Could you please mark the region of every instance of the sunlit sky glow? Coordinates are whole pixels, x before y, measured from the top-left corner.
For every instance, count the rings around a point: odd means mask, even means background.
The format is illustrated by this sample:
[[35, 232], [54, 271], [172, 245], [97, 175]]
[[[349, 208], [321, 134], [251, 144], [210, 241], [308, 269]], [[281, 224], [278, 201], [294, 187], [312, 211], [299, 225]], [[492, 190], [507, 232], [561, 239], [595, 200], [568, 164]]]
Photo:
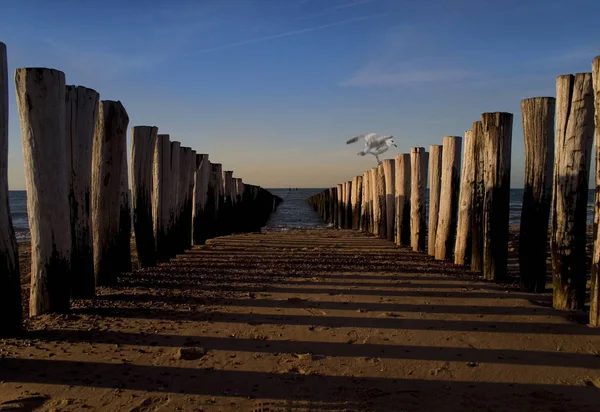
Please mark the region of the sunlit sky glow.
[[381, 158], [408, 151], [411, 147], [441, 144], [444, 135], [462, 135], [484, 111], [506, 111], [514, 113], [511, 187], [523, 187], [523, 143], [519, 100], [529, 97], [555, 95], [555, 78], [561, 74], [590, 71], [593, 57], [600, 54], [600, 0], [507, 0], [503, 1], [461, 0], [406, 1], [400, 0], [244, 0], [163, 1], [3, 0], [0, 16], [0, 41], [7, 44], [10, 76], [9, 181], [11, 190], [25, 189], [20, 133], [12, 75], [17, 67], [40, 66], [64, 70], [68, 83], [95, 88], [105, 100], [121, 100], [130, 115], [130, 125], [155, 125], [162, 132], [204, 154], [247, 182], [267, 187], [327, 187], [349, 179], [376, 164], [373, 156], [358, 157], [361, 144], [345, 145], [346, 139], [366, 131], [394, 135], [398, 146]]

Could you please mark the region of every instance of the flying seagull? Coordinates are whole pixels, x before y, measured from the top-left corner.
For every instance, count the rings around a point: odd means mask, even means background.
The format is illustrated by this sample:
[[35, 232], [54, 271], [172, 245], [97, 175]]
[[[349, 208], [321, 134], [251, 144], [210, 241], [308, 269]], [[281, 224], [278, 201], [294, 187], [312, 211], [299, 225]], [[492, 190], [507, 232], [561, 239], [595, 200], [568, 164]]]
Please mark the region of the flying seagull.
[[365, 149], [357, 154], [363, 156], [367, 154], [373, 154], [376, 158], [378, 164], [382, 163], [377, 156], [385, 152], [392, 146], [397, 147], [393, 140], [393, 136], [390, 135], [377, 137], [379, 136], [375, 133], [370, 133], [366, 134], [363, 134], [350, 139], [345, 144], [350, 144], [361, 140], [365, 140]]

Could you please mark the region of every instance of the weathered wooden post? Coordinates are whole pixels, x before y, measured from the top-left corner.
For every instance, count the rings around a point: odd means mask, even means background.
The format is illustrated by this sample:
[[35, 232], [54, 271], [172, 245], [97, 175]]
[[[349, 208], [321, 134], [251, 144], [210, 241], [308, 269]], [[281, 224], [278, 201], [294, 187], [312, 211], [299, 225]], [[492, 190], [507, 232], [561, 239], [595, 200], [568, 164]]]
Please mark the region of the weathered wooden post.
[[475, 164], [476, 157], [475, 146], [472, 130], [465, 131], [464, 157], [461, 178], [458, 210], [457, 229], [454, 253], [454, 263], [458, 265], [465, 265], [470, 263], [471, 258], [473, 206], [475, 187], [475, 173], [476, 169]]
[[439, 210], [442, 168], [443, 145], [431, 145], [429, 155], [429, 204], [428, 227], [428, 242], [427, 251], [428, 255], [435, 256], [435, 249], [437, 226], [439, 215]]
[[362, 178], [361, 209], [360, 230], [365, 232], [369, 232], [369, 207], [370, 187], [369, 183], [370, 175], [369, 171], [364, 171]]
[[345, 181], [345, 190], [344, 194], [345, 198], [345, 225], [344, 225], [346, 229], [352, 229], [352, 193], [354, 189], [353, 184], [352, 186], [352, 181]]
[[425, 252], [426, 217], [425, 210], [425, 191], [428, 174], [428, 167], [429, 155], [423, 147], [413, 147], [411, 150], [411, 246], [414, 251]]
[[510, 193], [510, 180], [512, 133], [513, 114], [509, 113], [499, 112], [481, 114], [484, 137], [484, 180], [485, 184], [483, 221], [484, 225], [483, 277], [488, 280], [501, 280], [505, 278], [507, 273], [508, 228]]
[[443, 148], [439, 212], [438, 223], [438, 227], [436, 231], [435, 258], [439, 260], [451, 259], [455, 242], [458, 207], [461, 152], [461, 146], [462, 138], [457, 136], [445, 136], [443, 142]]
[[122, 193], [122, 175], [126, 168], [123, 163], [126, 158], [126, 134], [129, 120], [126, 110], [119, 101], [100, 101], [99, 109], [94, 138], [92, 162], [92, 219], [93, 239], [94, 271], [97, 285], [110, 285], [116, 283], [117, 277], [123, 266], [123, 259], [126, 253], [120, 249], [124, 247], [121, 230], [121, 220], [124, 215]]
[[180, 241], [179, 250], [182, 252], [191, 248], [192, 244], [192, 228], [193, 188], [193, 171], [195, 168], [195, 152], [189, 147], [181, 147], [180, 160], [180, 175], [179, 194], [182, 200], [180, 207], [180, 223], [179, 227], [180, 237]]
[[194, 192], [193, 233], [193, 240], [196, 245], [204, 244], [207, 238], [206, 236], [205, 223], [202, 221], [206, 218], [204, 214], [208, 198], [208, 183], [210, 176], [209, 154], [196, 154], [196, 168]]
[[352, 205], [352, 229], [359, 230], [360, 226], [361, 216], [362, 189], [362, 176], [354, 176], [352, 183], [352, 197], [351, 201]]
[[383, 239], [387, 238], [386, 229], [387, 229], [386, 222], [386, 212], [385, 205], [386, 207], [385, 186], [385, 174], [381, 163], [377, 167], [373, 168], [373, 202], [374, 234]]
[[562, 75], [557, 78], [556, 87], [556, 142], [553, 190], [551, 244], [553, 268], [553, 305], [555, 309], [570, 310], [579, 310], [584, 308], [586, 288], [586, 227], [589, 173], [594, 129], [594, 102], [591, 73], [578, 73], [574, 75]]
[[223, 233], [226, 234], [231, 234], [232, 229], [231, 225], [232, 221], [233, 196], [233, 171], [222, 171], [223, 181], [223, 188], [224, 192], [223, 201], [222, 219]]
[[69, 193], [72, 247], [71, 256], [72, 271], [71, 286], [71, 297], [79, 299], [92, 298], [95, 294], [95, 280], [94, 275], [91, 218], [91, 170], [93, 138], [98, 113], [99, 95], [96, 91], [85, 87], [66, 86], [66, 130], [67, 166], [69, 182]]
[[[215, 185], [214, 190], [215, 199], [214, 197], [216, 217], [214, 221], [214, 236], [218, 236], [223, 234], [223, 222], [222, 222], [224, 195], [224, 188], [222, 170], [222, 164], [218, 163], [212, 164], [212, 169], [211, 180], [214, 180]], [[262, 194], [262, 188], [258, 188], [261, 190]]]
[[179, 212], [180, 208], [179, 205], [181, 201], [179, 194], [180, 168], [181, 142], [177, 141], [170, 141], [170, 151], [169, 174], [170, 180], [169, 189], [169, 221], [167, 230], [169, 257], [176, 256], [178, 247], [177, 242], [179, 241], [178, 236]]
[[132, 187], [133, 218], [138, 260], [141, 269], [157, 265], [156, 244], [154, 234], [152, 208], [153, 178], [153, 164], [156, 147], [158, 128], [153, 126], [136, 126], [132, 128], [131, 151]]
[[483, 133], [483, 127], [481, 121], [477, 121], [472, 124], [472, 135], [475, 147], [475, 173], [472, 226], [471, 259], [471, 271], [476, 272], [483, 272], [483, 244], [484, 240], [483, 229], [483, 205], [485, 188], [484, 179], [484, 151], [485, 145]]
[[343, 184], [337, 184], [337, 211], [336, 228], [339, 229], [343, 228], [344, 216], [344, 207], [343, 188]]
[[545, 292], [547, 248], [549, 217], [552, 194], [552, 182], [554, 162], [554, 127], [556, 100], [552, 97], [539, 97], [522, 100], [521, 105], [523, 132], [525, 148], [525, 175], [523, 200], [521, 213], [519, 243], [520, 285], [522, 290], [530, 292], [540, 293]]
[[384, 174], [385, 186], [385, 199], [386, 221], [386, 238], [390, 241], [394, 241], [395, 235], [394, 230], [395, 232], [395, 160], [391, 159], [386, 159], [382, 161], [382, 166]]
[[410, 245], [410, 218], [411, 186], [411, 171], [410, 154], [397, 154], [395, 160], [395, 224], [396, 228], [395, 233], [395, 243], [398, 245]]
[[42, 68], [18, 68], [15, 75], [17, 103], [21, 121], [21, 127], [27, 196], [28, 217], [31, 235], [31, 275], [30, 316], [36, 316], [51, 312], [65, 312], [70, 308], [71, 254], [70, 209], [68, 196], [69, 184], [67, 161], [65, 98], [66, 94], [65, 77], [63, 72], [57, 70]]
[[370, 176], [369, 182], [370, 184], [370, 196], [369, 200], [370, 220], [370, 233], [378, 236], [379, 230], [379, 220], [376, 224], [376, 213], [375, 208], [379, 209], [379, 198], [377, 194], [377, 167], [374, 167], [369, 170]]
[[187, 250], [191, 249], [193, 242], [193, 220], [194, 198], [195, 175], [196, 165], [196, 151], [192, 149], [188, 152], [188, 159], [187, 163], [188, 167], [187, 180], [187, 206], [186, 210], [184, 231], [185, 237], [185, 249]]
[[129, 186], [129, 169], [127, 161], [127, 153], [126, 150], [122, 152], [121, 161], [120, 192], [120, 209], [119, 232], [119, 272], [129, 272], [132, 270], [131, 257], [131, 243], [132, 221], [131, 213], [132, 203], [131, 192]]
[[335, 226], [335, 219], [337, 215], [336, 205], [337, 201], [337, 197], [336, 188], [333, 187], [328, 189], [330, 202], [329, 207], [329, 217], [328, 222], [332, 224], [334, 228]]
[[596, 142], [595, 140], [596, 177], [595, 181], [596, 185], [595, 190], [594, 213], [594, 243], [591, 272], [590, 311], [590, 325], [596, 327], [600, 326], [600, 232], [598, 229], [600, 217], [600, 56], [596, 56], [592, 63], [592, 76], [595, 111], [595, 128]]
[[0, 314], [0, 336], [9, 336], [21, 330], [22, 326], [22, 308], [20, 278], [20, 270], [18, 258], [18, 249], [10, 212], [8, 193], [8, 91], [7, 56], [5, 43], [0, 42]]
[[153, 177], [153, 221], [154, 236], [156, 241], [157, 261], [162, 262], [168, 261], [170, 256], [169, 236], [170, 206], [171, 199], [170, 194], [170, 186], [171, 182], [170, 171], [171, 151], [170, 136], [167, 134], [158, 134], [154, 154]]

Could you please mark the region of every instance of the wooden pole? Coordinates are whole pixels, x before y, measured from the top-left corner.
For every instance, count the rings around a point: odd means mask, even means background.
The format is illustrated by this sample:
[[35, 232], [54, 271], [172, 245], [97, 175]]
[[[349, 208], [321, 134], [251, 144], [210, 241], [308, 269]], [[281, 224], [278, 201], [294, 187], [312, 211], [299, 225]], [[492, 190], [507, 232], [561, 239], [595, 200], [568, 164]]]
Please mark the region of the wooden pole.
[[484, 240], [483, 231], [483, 205], [485, 188], [484, 179], [484, 151], [485, 145], [483, 133], [483, 127], [481, 121], [477, 121], [472, 124], [472, 136], [474, 141], [475, 151], [475, 174], [472, 228], [471, 271], [476, 272], [483, 272], [483, 244]]
[[484, 181], [485, 185], [483, 221], [484, 225], [483, 275], [484, 279], [499, 281], [505, 279], [507, 272], [508, 233], [510, 193], [510, 179], [513, 114], [495, 111], [493, 113], [483, 113], [481, 117], [484, 136]]
[[153, 176], [153, 226], [156, 243], [157, 259], [158, 262], [168, 262], [170, 255], [169, 237], [170, 207], [171, 198], [170, 195], [170, 188], [171, 182], [170, 171], [171, 151], [170, 136], [167, 134], [158, 134], [154, 155]]
[[356, 230], [360, 230], [361, 213], [362, 193], [362, 176], [354, 176], [352, 183], [352, 229]]
[[22, 327], [22, 310], [20, 272], [17, 243], [10, 213], [8, 193], [8, 91], [7, 56], [5, 43], [0, 42], [0, 314], [0, 336], [7, 336], [12, 335], [20, 331]]
[[574, 75], [562, 75], [557, 78], [556, 87], [556, 142], [553, 190], [551, 244], [553, 268], [553, 305], [555, 309], [570, 310], [584, 309], [586, 288], [586, 227], [589, 173], [594, 129], [594, 102], [591, 73], [578, 73]]
[[169, 257], [175, 256], [178, 252], [178, 241], [179, 208], [179, 203], [181, 200], [179, 194], [180, 170], [181, 142], [177, 141], [170, 141], [170, 150], [169, 175], [170, 179], [169, 196], [169, 221], [167, 233], [168, 233], [168, 239]]
[[93, 237], [94, 271], [97, 285], [111, 285], [116, 283], [117, 276], [125, 264], [123, 246], [121, 220], [125, 216], [124, 201], [122, 194], [122, 175], [126, 168], [123, 164], [126, 154], [126, 133], [129, 120], [126, 110], [119, 101], [100, 101], [99, 110], [94, 137], [92, 164], [92, 221]]
[[63, 72], [51, 69], [39, 68], [18, 68], [16, 72], [15, 79], [17, 100], [20, 117], [24, 159], [28, 217], [31, 236], [31, 273], [30, 316], [36, 316], [46, 313], [68, 311], [70, 304], [71, 250], [70, 211], [68, 194], [69, 184], [67, 161], [65, 98], [66, 94], [65, 77]]
[[428, 165], [429, 155], [423, 147], [413, 147], [411, 150], [411, 246], [414, 251], [425, 252], [426, 217], [425, 210], [425, 190], [428, 174]]
[[595, 181], [596, 185], [595, 190], [594, 213], [594, 244], [592, 260], [591, 275], [590, 308], [590, 325], [596, 327], [600, 326], [600, 230], [598, 230], [600, 215], [600, 56], [596, 56], [592, 63], [592, 73], [595, 113], [595, 133], [596, 137], [595, 146], [596, 172]]
[[466, 265], [470, 263], [472, 251], [471, 247], [472, 243], [472, 232], [473, 206], [475, 187], [475, 175], [476, 167], [475, 163], [476, 159], [475, 142], [472, 131], [468, 129], [465, 133], [464, 156], [461, 179], [458, 209], [457, 230], [454, 254], [454, 263], [458, 265]]
[[396, 228], [395, 233], [395, 243], [398, 245], [410, 245], [410, 213], [411, 191], [411, 171], [410, 154], [397, 154], [395, 160], [395, 224]]
[[360, 230], [365, 232], [369, 232], [369, 223], [368, 219], [369, 213], [369, 201], [370, 189], [369, 185], [370, 173], [367, 171], [363, 172], [362, 181], [361, 206]]
[[387, 239], [386, 206], [386, 189], [385, 174], [382, 162], [374, 170], [375, 174], [374, 185], [375, 192], [374, 199], [374, 221], [375, 235], [376, 235], [383, 239]]
[[87, 299], [95, 296], [95, 280], [94, 275], [90, 201], [91, 191], [91, 167], [93, 138], [98, 111], [99, 95], [96, 91], [85, 87], [66, 86], [66, 119], [65, 124], [66, 130], [67, 166], [69, 182], [69, 194], [72, 248], [71, 265], [72, 263], [71, 296], [78, 299]]
[[345, 194], [344, 192], [345, 199], [345, 223], [344, 227], [347, 229], [352, 229], [352, 198], [353, 186], [352, 181], [345, 181]]
[[431, 145], [429, 155], [429, 204], [428, 227], [428, 240], [427, 253], [432, 256], [435, 256], [436, 235], [438, 223], [441, 185], [443, 146], [441, 145]]
[[337, 200], [336, 188], [328, 188], [330, 204], [329, 205], [329, 217], [328, 222], [332, 224], [334, 228], [335, 226], [336, 206], [336, 198]]
[[205, 210], [208, 199], [208, 184], [210, 176], [210, 171], [209, 154], [196, 154], [196, 169], [194, 193], [194, 202], [195, 202], [193, 218], [193, 230], [194, 244], [204, 244], [207, 238], [204, 219], [207, 219], [204, 215]]
[[190, 171], [195, 163], [195, 155], [190, 147], [180, 147], [179, 180], [178, 189], [179, 216], [177, 229], [178, 233], [178, 253], [182, 253], [191, 247], [191, 231], [192, 209], [190, 187], [191, 180]]
[[554, 97], [539, 97], [522, 100], [521, 105], [523, 131], [525, 150], [525, 172], [524, 191], [521, 214], [519, 242], [520, 283], [522, 290], [530, 292], [540, 293], [545, 292], [548, 233], [550, 206], [552, 194], [552, 181], [554, 162], [554, 128], [556, 101]]
[[344, 209], [343, 188], [343, 184], [337, 184], [337, 211], [336, 228], [339, 229], [343, 228], [344, 216]]
[[157, 265], [156, 242], [154, 234], [152, 208], [153, 178], [153, 164], [156, 147], [158, 128], [153, 126], [136, 126], [132, 128], [131, 151], [133, 219], [138, 260], [141, 269]]
[[187, 250], [191, 249], [193, 242], [193, 220], [194, 198], [195, 175], [196, 163], [196, 151], [192, 149], [188, 153], [188, 159], [187, 163], [188, 167], [187, 180], [187, 197], [184, 232], [185, 234], [185, 249]]
[[222, 227], [222, 214], [223, 196], [224, 188], [222, 174], [222, 164], [216, 163], [211, 164], [212, 169], [211, 174], [211, 178], [214, 182], [214, 189], [215, 216], [213, 228], [214, 228], [213, 236], [217, 236], [223, 234]]
[[439, 260], [452, 259], [453, 248], [455, 241], [458, 207], [461, 152], [461, 146], [462, 138], [457, 136], [445, 136], [443, 142], [443, 148], [439, 214], [436, 233], [435, 258]]
[[127, 161], [127, 152], [123, 150], [121, 158], [120, 197], [119, 250], [120, 254], [119, 265], [119, 270], [121, 273], [126, 272], [130, 272], [132, 269], [131, 258], [131, 244], [132, 222], [132, 200], [131, 191], [129, 187], [129, 169]]
[[386, 221], [386, 238], [390, 241], [394, 241], [395, 235], [395, 163], [395, 159], [386, 159], [382, 162], [385, 184], [385, 199]]
[[376, 217], [375, 207], [379, 208], [379, 199], [377, 193], [377, 184], [376, 186], [377, 178], [377, 167], [374, 167], [369, 170], [370, 176], [370, 190], [369, 207], [370, 213], [369, 220], [370, 234], [378, 235], [379, 231], [378, 222], [376, 223]]
[[222, 221], [224, 233], [227, 234], [231, 234], [232, 230], [231, 224], [232, 222], [233, 195], [233, 171], [222, 171], [223, 181], [224, 194], [223, 199], [223, 217]]

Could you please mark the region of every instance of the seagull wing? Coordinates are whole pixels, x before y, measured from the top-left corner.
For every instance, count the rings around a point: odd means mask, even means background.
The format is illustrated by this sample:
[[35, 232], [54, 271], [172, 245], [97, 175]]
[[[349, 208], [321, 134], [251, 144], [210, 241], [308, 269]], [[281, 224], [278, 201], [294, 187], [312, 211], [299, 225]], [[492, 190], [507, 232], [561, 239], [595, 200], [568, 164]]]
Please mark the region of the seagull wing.
[[366, 134], [362, 134], [362, 135], [357, 136], [350, 139], [346, 142], [346, 144], [350, 144], [358, 141], [365, 138], [367, 136]]

